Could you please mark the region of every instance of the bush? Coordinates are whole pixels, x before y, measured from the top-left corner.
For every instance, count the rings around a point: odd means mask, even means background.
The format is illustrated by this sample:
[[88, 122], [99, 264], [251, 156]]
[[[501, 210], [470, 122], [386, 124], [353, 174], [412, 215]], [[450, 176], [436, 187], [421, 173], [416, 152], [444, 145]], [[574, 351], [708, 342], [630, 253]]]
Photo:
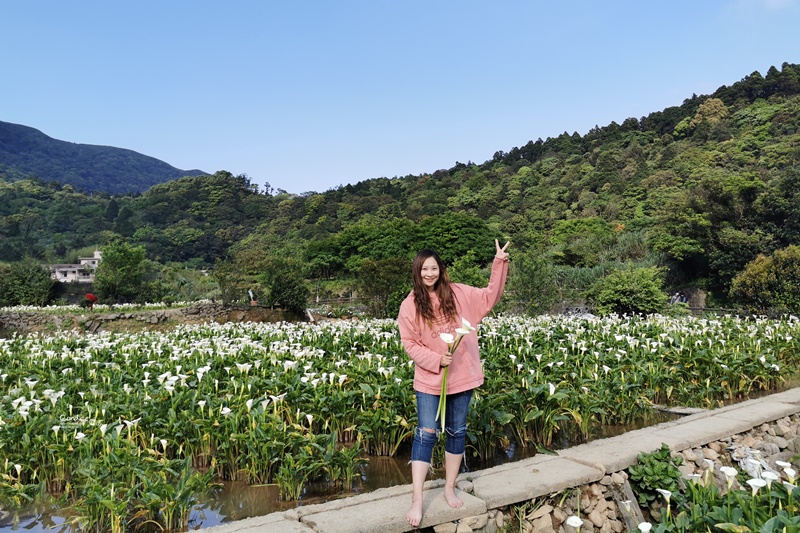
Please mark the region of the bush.
[[637, 457], [637, 464], [628, 469], [630, 480], [640, 505], [648, 505], [659, 498], [659, 489], [669, 491], [678, 495], [680, 488], [679, 481], [682, 475], [678, 467], [682, 465], [682, 456], [673, 457], [667, 444], [662, 443], [661, 448], [651, 453], [640, 453]]
[[744, 270], [733, 279], [730, 291], [731, 298], [736, 302], [754, 311], [776, 310], [796, 313], [800, 311], [800, 247], [793, 245], [777, 251], [771, 256], [760, 255], [754, 260], [747, 264]]
[[637, 268], [625, 268], [613, 271], [609, 274], [596, 282], [587, 292], [586, 297], [593, 303], [596, 314], [607, 315], [612, 313], [623, 314], [647, 314], [661, 312], [667, 302], [667, 295], [662, 291], [663, 277], [662, 269], [658, 267], [641, 267]]
[[0, 285], [0, 290], [3, 294], [0, 302], [4, 305], [26, 305], [43, 306], [47, 304], [52, 297], [54, 284], [48, 268], [43, 266], [35, 259], [30, 256], [20, 261], [9, 264], [2, 273], [3, 281]]
[[284, 272], [282, 277], [275, 277], [269, 287], [269, 296], [271, 301], [271, 305], [277, 305], [288, 311], [297, 315], [304, 315], [310, 292], [301, 276], [295, 273]]

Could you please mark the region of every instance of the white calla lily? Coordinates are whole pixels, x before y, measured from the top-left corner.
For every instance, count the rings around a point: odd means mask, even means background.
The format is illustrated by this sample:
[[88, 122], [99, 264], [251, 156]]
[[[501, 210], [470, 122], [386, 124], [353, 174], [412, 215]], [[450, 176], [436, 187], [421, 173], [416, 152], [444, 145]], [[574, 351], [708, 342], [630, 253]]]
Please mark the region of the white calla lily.
[[752, 478], [747, 480], [748, 486], [749, 484], [752, 490], [752, 495], [755, 496], [759, 489], [765, 487], [767, 483], [764, 479], [756, 478]]

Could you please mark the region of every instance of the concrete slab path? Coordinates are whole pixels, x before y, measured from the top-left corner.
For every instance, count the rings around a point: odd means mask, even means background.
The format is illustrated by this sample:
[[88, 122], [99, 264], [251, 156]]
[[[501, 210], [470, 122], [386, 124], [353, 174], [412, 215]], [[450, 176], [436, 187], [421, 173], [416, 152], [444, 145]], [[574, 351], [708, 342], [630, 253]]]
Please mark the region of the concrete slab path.
[[[472, 493], [460, 492], [465, 505], [458, 509], [449, 508], [443, 497], [443, 479], [426, 482], [423, 528], [480, 515], [490, 509], [518, 503], [573, 487], [598, 481], [606, 474], [623, 470], [634, 464], [638, 454], [653, 452], [666, 442], [675, 452], [709, 443], [800, 412], [800, 387], [786, 391], [712, 410], [695, 413], [676, 420], [575, 446], [558, 452], [558, 456], [542, 455], [480, 471], [462, 474], [459, 478], [460, 483], [471, 483]], [[400, 533], [412, 530], [403, 519], [411, 499], [411, 485], [383, 489], [322, 504], [302, 506], [295, 509], [203, 529], [207, 533]]]

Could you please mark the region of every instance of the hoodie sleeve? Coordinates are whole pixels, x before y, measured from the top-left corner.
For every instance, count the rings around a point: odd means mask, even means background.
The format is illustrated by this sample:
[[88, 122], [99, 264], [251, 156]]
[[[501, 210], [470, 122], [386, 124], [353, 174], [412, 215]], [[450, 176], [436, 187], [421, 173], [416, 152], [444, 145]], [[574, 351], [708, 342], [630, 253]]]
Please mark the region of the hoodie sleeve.
[[476, 312], [476, 323], [483, 319], [501, 299], [507, 279], [508, 269], [508, 260], [495, 257], [493, 261], [492, 266], [489, 283], [486, 288], [465, 287], [465, 292], [469, 301], [467, 305]]
[[417, 366], [429, 372], [437, 373], [441, 373], [441, 354], [427, 347], [423, 342], [423, 332], [419, 323], [415, 318], [415, 311], [412, 299], [406, 299], [401, 306], [398, 318], [398, 327], [400, 332], [401, 340], [407, 353]]

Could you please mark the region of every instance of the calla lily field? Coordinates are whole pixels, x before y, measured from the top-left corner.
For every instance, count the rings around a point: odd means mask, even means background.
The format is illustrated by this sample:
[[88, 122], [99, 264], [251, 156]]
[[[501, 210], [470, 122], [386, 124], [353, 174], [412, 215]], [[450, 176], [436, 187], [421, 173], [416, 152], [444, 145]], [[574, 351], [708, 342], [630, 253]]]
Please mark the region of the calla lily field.
[[[308, 482], [323, 482], [346, 493], [359, 481], [370, 455], [398, 455], [409, 448], [416, 423], [412, 363], [404, 353], [394, 319], [318, 323], [236, 323], [181, 326], [169, 332], [23, 335], [0, 340], [0, 507], [19, 510], [43, 492], [59, 500], [73, 523], [82, 530], [119, 531], [150, 522], [167, 531], [186, 527], [193, 504], [220, 480], [243, 480], [253, 484], [276, 484], [283, 499], [301, 500]], [[567, 427], [586, 439], [596, 425], [627, 423], [650, 415], [654, 404], [712, 407], [778, 388], [797, 375], [800, 356], [800, 319], [668, 317], [655, 315], [647, 317], [498, 316], [485, 319], [478, 327], [486, 383], [475, 394], [468, 421], [467, 455], [487, 461], [510, 447], [549, 447]]]

